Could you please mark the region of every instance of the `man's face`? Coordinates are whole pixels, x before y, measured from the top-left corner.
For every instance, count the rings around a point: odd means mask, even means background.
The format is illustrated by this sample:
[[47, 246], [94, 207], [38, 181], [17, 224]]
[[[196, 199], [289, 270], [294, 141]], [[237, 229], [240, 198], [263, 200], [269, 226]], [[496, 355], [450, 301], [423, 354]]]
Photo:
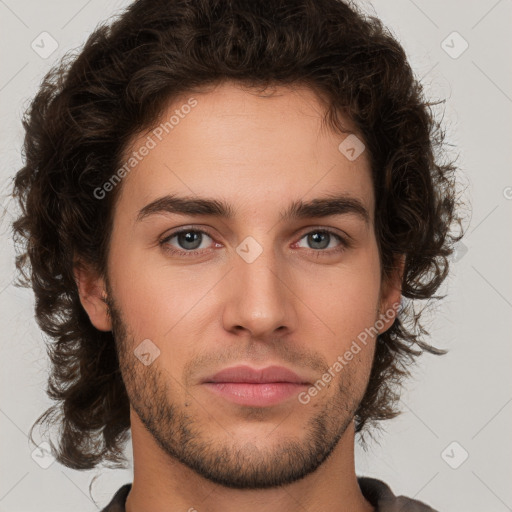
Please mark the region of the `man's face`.
[[[137, 137], [129, 149], [136, 152], [151, 137], [156, 144], [124, 179], [116, 208], [109, 256], [108, 293], [122, 373], [131, 404], [132, 431], [144, 425], [162, 451], [212, 481], [234, 488], [263, 488], [292, 482], [314, 471], [333, 450], [351, 422], [368, 383], [375, 342], [370, 336], [349, 361], [344, 355], [360, 334], [373, 325], [390, 302], [382, 303], [378, 247], [374, 231], [374, 198], [368, 158], [364, 152], [352, 162], [337, 148], [346, 136], [321, 127], [322, 107], [311, 90], [279, 88], [274, 96], [262, 97], [227, 83], [210, 92], [192, 95], [198, 102], [160, 141], [153, 131]], [[307, 385], [214, 385], [204, 383], [220, 370], [242, 364], [257, 369], [281, 365], [297, 373]], [[168, 195], [228, 203], [233, 217], [173, 213], [153, 207], [138, 215], [146, 205]], [[367, 219], [351, 205], [334, 215], [279, 218], [294, 202], [328, 198], [343, 196], [361, 204], [368, 213]], [[187, 102], [187, 98], [172, 103], [162, 117], [162, 123], [169, 118]], [[324, 378], [316, 393], [307, 391]], [[146, 365], [134, 354], [143, 351]], [[342, 370], [331, 369], [342, 358]], [[184, 234], [172, 236], [185, 227]]]

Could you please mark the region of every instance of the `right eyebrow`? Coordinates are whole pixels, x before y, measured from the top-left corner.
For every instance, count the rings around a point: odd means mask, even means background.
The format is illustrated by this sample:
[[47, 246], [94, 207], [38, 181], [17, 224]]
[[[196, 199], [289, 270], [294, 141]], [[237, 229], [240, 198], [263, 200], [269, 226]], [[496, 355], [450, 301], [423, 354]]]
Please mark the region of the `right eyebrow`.
[[234, 217], [234, 210], [226, 203], [222, 201], [207, 198], [185, 197], [180, 197], [172, 195], [167, 195], [153, 201], [142, 208], [137, 215], [136, 221], [138, 222], [151, 215], [166, 213], [173, 213], [196, 216], [202, 215], [220, 217], [230, 219]]

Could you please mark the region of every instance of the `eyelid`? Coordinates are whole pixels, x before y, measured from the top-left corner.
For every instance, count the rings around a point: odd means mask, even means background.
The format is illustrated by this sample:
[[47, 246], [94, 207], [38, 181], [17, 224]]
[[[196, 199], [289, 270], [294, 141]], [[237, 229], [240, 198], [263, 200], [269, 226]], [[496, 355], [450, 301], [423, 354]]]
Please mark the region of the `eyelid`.
[[[349, 240], [354, 240], [349, 234], [344, 231], [337, 228], [328, 227], [323, 225], [310, 225], [300, 228], [295, 236], [299, 236], [302, 231], [301, 239], [305, 235], [315, 230], [328, 232]], [[186, 231], [195, 231], [207, 234], [209, 236], [213, 239], [215, 238], [208, 228], [201, 225], [186, 225], [174, 229], [169, 232], [171, 233], [164, 234], [160, 240], [161, 241]]]
[[347, 239], [347, 242], [354, 239], [344, 231], [337, 228], [329, 227], [321, 225], [311, 225], [300, 229], [298, 233], [302, 233], [301, 237], [312, 232], [316, 231], [327, 232], [332, 234], [338, 236], [343, 239]]

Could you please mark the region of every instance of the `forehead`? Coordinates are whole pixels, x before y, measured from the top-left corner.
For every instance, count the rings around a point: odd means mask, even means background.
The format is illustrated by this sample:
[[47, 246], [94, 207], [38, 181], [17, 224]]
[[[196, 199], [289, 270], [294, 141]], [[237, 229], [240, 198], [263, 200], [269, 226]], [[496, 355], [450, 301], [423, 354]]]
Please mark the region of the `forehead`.
[[[132, 217], [147, 203], [167, 193], [203, 197], [221, 197], [238, 207], [235, 211], [251, 215], [283, 210], [283, 202], [320, 197], [330, 194], [343, 194], [359, 198], [365, 204], [373, 219], [373, 192], [368, 158], [364, 151], [354, 160], [350, 160], [339, 148], [349, 133], [336, 133], [323, 123], [325, 107], [315, 92], [306, 87], [275, 87], [270, 90], [259, 91], [228, 82], [200, 92], [189, 93], [174, 99], [167, 104], [155, 126], [141, 134], [134, 136], [125, 153], [123, 166], [138, 153], [137, 161], [123, 179], [122, 189], [118, 204], [121, 208], [130, 208]], [[349, 120], [343, 119], [344, 125], [350, 130], [352, 126]]]

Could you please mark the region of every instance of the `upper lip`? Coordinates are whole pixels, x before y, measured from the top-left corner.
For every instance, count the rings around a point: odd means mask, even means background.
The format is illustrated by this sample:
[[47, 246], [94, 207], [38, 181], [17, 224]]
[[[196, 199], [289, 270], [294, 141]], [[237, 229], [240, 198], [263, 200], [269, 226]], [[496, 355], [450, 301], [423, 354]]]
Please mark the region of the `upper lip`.
[[283, 382], [301, 384], [309, 384], [306, 379], [301, 377], [291, 370], [280, 366], [271, 366], [259, 369], [255, 369], [245, 365], [241, 365], [224, 369], [213, 375], [205, 378], [203, 382], [217, 383], [226, 382], [249, 383], [270, 383]]

